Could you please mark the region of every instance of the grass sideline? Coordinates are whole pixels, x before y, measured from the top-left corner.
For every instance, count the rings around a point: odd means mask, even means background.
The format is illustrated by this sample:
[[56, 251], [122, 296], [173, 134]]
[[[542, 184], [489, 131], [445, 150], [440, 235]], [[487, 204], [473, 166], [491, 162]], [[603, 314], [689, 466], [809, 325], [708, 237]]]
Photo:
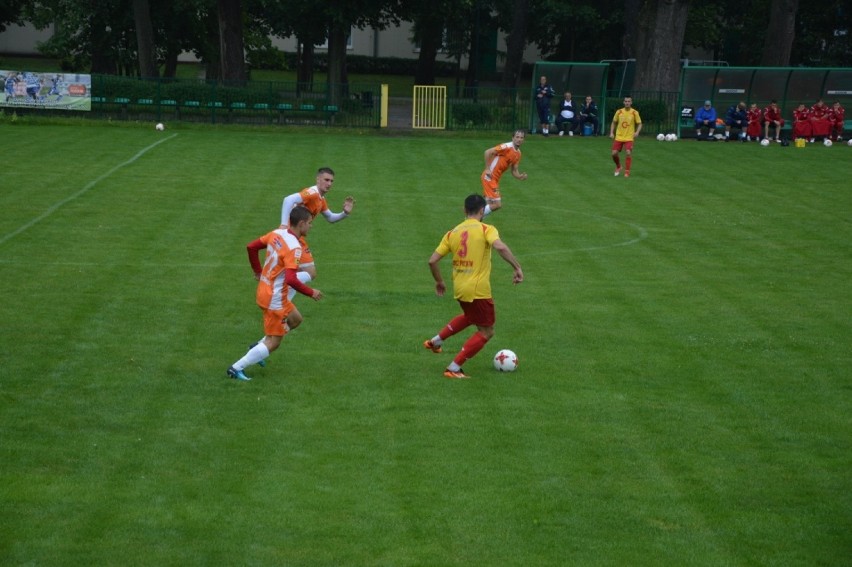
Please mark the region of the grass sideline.
[[[528, 280], [513, 288], [508, 267], [495, 257], [496, 338], [465, 368], [475, 379], [452, 383], [440, 373], [461, 340], [451, 340], [444, 355], [434, 356], [419, 345], [457, 311], [451, 298], [436, 298], [425, 262], [442, 234], [460, 220], [463, 196], [477, 191], [483, 150], [505, 137], [396, 136], [211, 128], [39, 125], [0, 123], [5, 168], [0, 199], [0, 281], [4, 377], [0, 383], [0, 564], [585, 565], [849, 564], [852, 520], [850, 364], [850, 147], [764, 148], [753, 145], [638, 142], [631, 179], [613, 178], [608, 139], [529, 138], [523, 149], [528, 181], [504, 180], [505, 208], [490, 218], [523, 265]], [[310, 238], [325, 301], [299, 300], [306, 321], [247, 385], [226, 379], [223, 370], [262, 334], [244, 244], [277, 225], [282, 196], [309, 184], [320, 165], [334, 166], [338, 178], [328, 200], [335, 211], [350, 192], [358, 199], [353, 216], [334, 226], [319, 220]], [[521, 358], [520, 370], [507, 376], [491, 370], [487, 354], [511, 347]]]

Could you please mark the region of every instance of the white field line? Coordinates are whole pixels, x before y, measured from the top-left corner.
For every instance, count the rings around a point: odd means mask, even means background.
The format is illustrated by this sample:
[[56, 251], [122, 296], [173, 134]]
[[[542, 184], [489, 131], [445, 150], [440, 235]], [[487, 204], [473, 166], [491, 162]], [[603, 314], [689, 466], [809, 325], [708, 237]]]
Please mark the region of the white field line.
[[107, 178], [120, 169], [135, 162], [146, 153], [158, 145], [167, 141], [179, 134], [172, 134], [171, 136], [162, 139], [141, 150], [130, 159], [117, 165], [102, 175], [86, 184], [83, 188], [66, 198], [50, 206], [45, 212], [31, 220], [17, 229], [1, 237], [0, 238], [0, 244], [4, 244], [7, 241], [30, 228], [48, 217], [64, 205], [78, 198], [86, 193], [94, 187], [99, 182]]

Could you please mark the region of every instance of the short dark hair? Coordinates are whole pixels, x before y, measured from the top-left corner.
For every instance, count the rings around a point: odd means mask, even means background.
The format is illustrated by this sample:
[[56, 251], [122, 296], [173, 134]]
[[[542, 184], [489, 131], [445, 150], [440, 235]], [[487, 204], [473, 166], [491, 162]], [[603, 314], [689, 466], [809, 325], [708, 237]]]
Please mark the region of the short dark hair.
[[471, 215], [476, 214], [480, 210], [484, 208], [487, 204], [485, 199], [482, 195], [478, 194], [470, 194], [465, 200], [465, 205], [464, 205], [466, 214]]
[[322, 174], [329, 174], [333, 176], [335, 175], [334, 171], [329, 167], [322, 167], [318, 169], [317, 174], [318, 176]]
[[289, 226], [294, 227], [300, 222], [308, 220], [312, 218], [312, 214], [305, 206], [297, 205], [291, 210], [289, 218]]

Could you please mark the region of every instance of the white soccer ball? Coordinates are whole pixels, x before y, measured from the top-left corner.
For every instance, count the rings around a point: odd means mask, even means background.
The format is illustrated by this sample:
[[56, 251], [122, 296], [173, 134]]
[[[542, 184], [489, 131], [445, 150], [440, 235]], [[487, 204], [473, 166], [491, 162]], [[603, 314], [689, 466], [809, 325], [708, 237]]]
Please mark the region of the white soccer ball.
[[832, 142], [830, 139], [826, 138], [823, 143], [824, 143], [824, 146], [829, 147], [831, 147], [833, 143]]
[[765, 147], [770, 145], [770, 140], [766, 138], [762, 139], [764, 140], [761, 140], [760, 144]]
[[666, 137], [663, 133], [659, 133], [656, 137], [657, 140], [659, 141], [663, 141], [667, 138]]
[[513, 351], [506, 349], [502, 349], [496, 353], [493, 359], [493, 362], [495, 369], [501, 372], [512, 372], [518, 367], [518, 359], [516, 355]]
[[165, 127], [163, 123], [157, 123], [155, 127], [156, 130], [158, 131], [162, 131], [166, 128]]
[[678, 140], [678, 138], [676, 134], [672, 133], [671, 135], [670, 133], [671, 139], [669, 140], [673, 142]]
[[852, 147], [852, 139], [851, 139], [847, 141], [847, 145], [851, 147]]
[[664, 136], [665, 141], [673, 141], [673, 134], [669, 133]]

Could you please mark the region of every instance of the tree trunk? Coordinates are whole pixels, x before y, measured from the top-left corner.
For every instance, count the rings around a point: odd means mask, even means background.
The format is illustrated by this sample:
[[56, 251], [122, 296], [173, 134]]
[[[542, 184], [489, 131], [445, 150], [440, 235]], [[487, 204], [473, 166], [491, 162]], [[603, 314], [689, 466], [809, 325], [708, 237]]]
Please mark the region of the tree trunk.
[[625, 30], [622, 41], [621, 57], [625, 59], [635, 59], [636, 55], [638, 38], [637, 37], [637, 31], [635, 23], [639, 21], [639, 17], [642, 4], [642, 0], [625, 0], [624, 15]]
[[159, 77], [159, 72], [156, 58], [156, 54], [150, 8], [148, 0], [133, 0], [133, 7], [137, 44], [137, 53], [140, 75], [143, 77]]
[[522, 69], [523, 55], [526, 44], [526, 39], [527, 23], [529, 16], [529, 8], [530, 0], [515, 0], [514, 4], [512, 29], [507, 38], [507, 50], [506, 61], [502, 81], [502, 87], [507, 88], [517, 88], [519, 83]]
[[301, 38], [299, 40], [301, 51], [297, 66], [297, 82], [308, 90], [312, 90], [314, 64], [314, 40]]
[[770, 17], [769, 26], [766, 34], [760, 66], [777, 66], [784, 67], [789, 66], [793, 43], [795, 35], [795, 23], [799, 4], [799, 0], [772, 0], [770, 11]]
[[415, 85], [435, 85], [435, 62], [438, 51], [441, 47], [443, 31], [444, 27], [442, 18], [432, 18], [427, 14], [418, 19], [418, 33], [420, 48], [414, 82]]
[[675, 91], [679, 89], [681, 65], [680, 60], [688, 13], [688, 0], [646, 0], [640, 12], [636, 59], [636, 77], [634, 83], [634, 91]]
[[241, 83], [245, 81], [246, 73], [243, 33], [241, 0], [218, 0], [219, 42], [220, 46], [221, 76], [222, 80]]
[[329, 96], [331, 104], [338, 104], [341, 96], [345, 89], [346, 78], [345, 67], [346, 45], [346, 37], [348, 32], [349, 26], [335, 22], [329, 31], [328, 46], [328, 78]]

